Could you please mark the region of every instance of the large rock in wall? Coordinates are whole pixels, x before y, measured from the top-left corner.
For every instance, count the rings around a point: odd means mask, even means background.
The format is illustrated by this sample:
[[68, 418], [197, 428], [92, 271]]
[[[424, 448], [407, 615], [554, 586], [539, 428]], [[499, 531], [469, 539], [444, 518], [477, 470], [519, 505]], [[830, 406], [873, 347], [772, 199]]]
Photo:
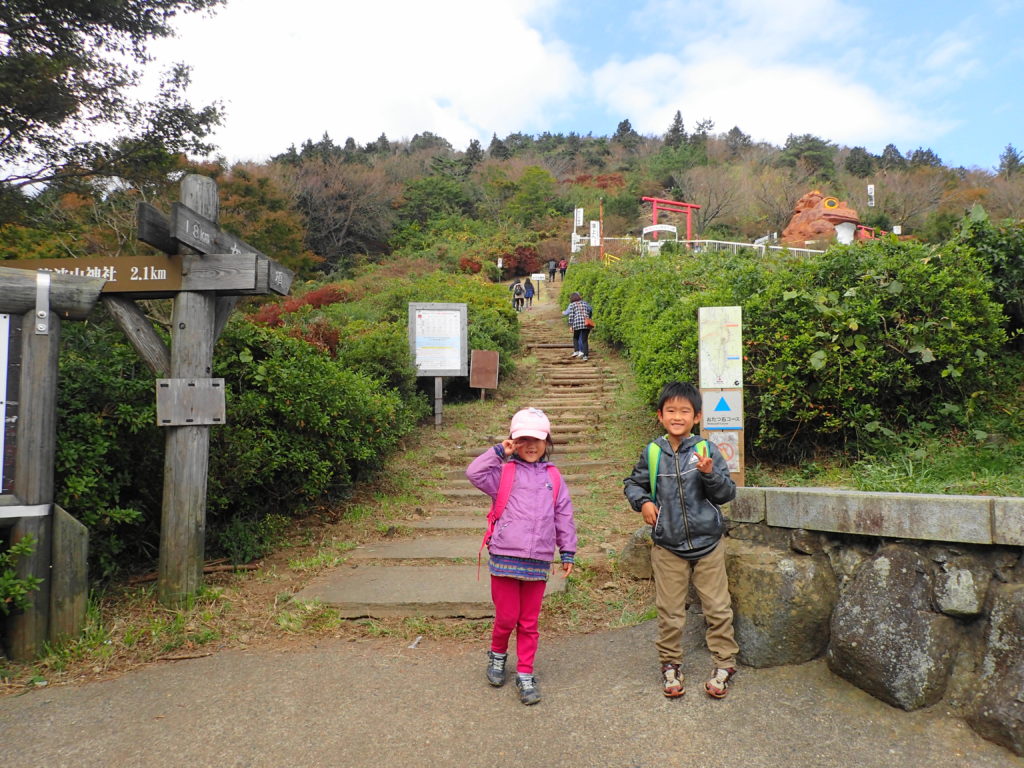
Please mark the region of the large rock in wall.
[[734, 614], [734, 627], [742, 663], [755, 667], [805, 663], [825, 652], [828, 642], [830, 617], [838, 597], [837, 581], [827, 558], [822, 555], [811, 556], [742, 541], [729, 540], [726, 557]]
[[967, 713], [968, 723], [983, 737], [1007, 747], [1019, 755], [1024, 753], [1024, 584], [999, 584], [993, 590], [994, 595], [986, 639], [985, 652], [975, 678], [977, 697]]
[[885, 548], [861, 566], [836, 606], [831, 623], [831, 639], [827, 655], [829, 667], [837, 674], [879, 699], [907, 711], [935, 704], [943, 697], [961, 639], [961, 629], [956, 619], [931, 611], [934, 577], [932, 564], [914, 550], [894, 546]]

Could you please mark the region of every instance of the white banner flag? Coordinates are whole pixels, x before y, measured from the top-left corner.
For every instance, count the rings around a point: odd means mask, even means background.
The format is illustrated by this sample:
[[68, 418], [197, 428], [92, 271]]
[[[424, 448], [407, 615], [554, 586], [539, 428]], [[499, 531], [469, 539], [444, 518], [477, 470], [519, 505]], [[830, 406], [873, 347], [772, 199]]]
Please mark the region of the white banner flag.
[[583, 226], [584, 222], [584, 208], [576, 208], [575, 213], [574, 226], [579, 227]]
[[590, 220], [590, 246], [599, 247], [601, 243], [600, 222], [595, 220]]

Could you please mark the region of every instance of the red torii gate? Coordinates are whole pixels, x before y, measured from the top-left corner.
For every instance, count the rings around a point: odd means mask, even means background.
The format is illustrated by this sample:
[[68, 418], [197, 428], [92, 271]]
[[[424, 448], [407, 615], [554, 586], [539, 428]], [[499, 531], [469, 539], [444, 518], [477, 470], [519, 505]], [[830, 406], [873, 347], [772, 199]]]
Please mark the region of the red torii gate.
[[[652, 224], [658, 224], [659, 211], [676, 212], [685, 213], [686, 217], [686, 241], [693, 240], [692, 225], [692, 214], [693, 210], [701, 208], [701, 205], [644, 196], [641, 201], [651, 202], [653, 206], [652, 215]], [[657, 239], [657, 232], [654, 232], [654, 239]]]

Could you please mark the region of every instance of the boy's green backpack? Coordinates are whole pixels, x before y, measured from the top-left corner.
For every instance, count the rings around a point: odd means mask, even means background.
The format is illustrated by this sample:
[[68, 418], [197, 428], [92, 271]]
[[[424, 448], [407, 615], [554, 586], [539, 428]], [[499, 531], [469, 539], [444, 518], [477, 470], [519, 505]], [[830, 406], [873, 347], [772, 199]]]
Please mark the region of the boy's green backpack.
[[[652, 500], [656, 502], [656, 487], [658, 472], [660, 464], [661, 447], [653, 441], [648, 444], [647, 451], [650, 488]], [[705, 456], [709, 455], [709, 448], [706, 440], [702, 440], [694, 446], [695, 450], [699, 456]]]

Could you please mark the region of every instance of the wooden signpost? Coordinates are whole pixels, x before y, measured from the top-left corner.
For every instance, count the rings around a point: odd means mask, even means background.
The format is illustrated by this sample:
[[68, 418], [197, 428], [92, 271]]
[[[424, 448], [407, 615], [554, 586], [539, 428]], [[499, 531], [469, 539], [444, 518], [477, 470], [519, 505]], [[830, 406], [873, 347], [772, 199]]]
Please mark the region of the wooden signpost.
[[[35, 553], [19, 568], [19, 575], [36, 575], [44, 579], [43, 587], [32, 596], [32, 608], [10, 622], [8, 644], [14, 658], [30, 658], [39, 652], [51, 631], [72, 632], [76, 623], [65, 618], [80, 607], [83, 591], [51, 601], [51, 584], [59, 592], [70, 579], [57, 548], [84, 567], [84, 532], [59, 522], [68, 516], [52, 503], [56, 413], [56, 368], [60, 318], [83, 320], [99, 297], [155, 376], [158, 423], [167, 428], [158, 590], [161, 601], [174, 605], [196, 592], [201, 585], [205, 538], [205, 518], [210, 426], [224, 422], [224, 381], [211, 377], [213, 346], [242, 295], [288, 294], [293, 273], [243, 241], [218, 229], [218, 189], [212, 179], [190, 174], [182, 180], [180, 203], [173, 204], [170, 217], [147, 204], [137, 206], [138, 238], [162, 251], [148, 256], [8, 261], [0, 268], [0, 312], [25, 326], [20, 347], [20, 396], [15, 404], [10, 401], [10, 386], [0, 400], [7, 415], [17, 408], [17, 445], [13, 482], [4, 476], [0, 504], [0, 524], [13, 525], [12, 542], [30, 534], [39, 541]], [[171, 345], [167, 345], [135, 300], [149, 298], [173, 298]], [[10, 466], [11, 440], [2, 444], [5, 470]], [[49, 302], [47, 309], [40, 309], [41, 296]], [[11, 435], [5, 420], [3, 436]]]

